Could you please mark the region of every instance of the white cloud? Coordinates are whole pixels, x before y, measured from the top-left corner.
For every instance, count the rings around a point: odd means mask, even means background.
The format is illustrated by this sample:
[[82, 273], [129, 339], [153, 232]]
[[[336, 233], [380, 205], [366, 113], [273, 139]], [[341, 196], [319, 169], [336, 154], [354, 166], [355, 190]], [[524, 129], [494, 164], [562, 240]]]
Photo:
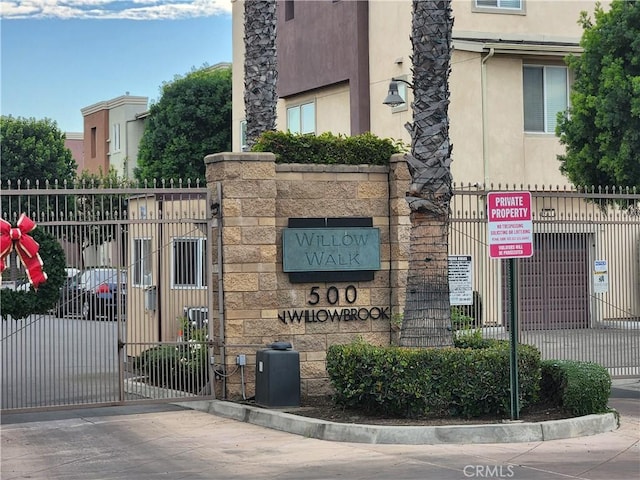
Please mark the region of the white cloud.
[[50, 18], [71, 19], [116, 19], [147, 20], [176, 19], [212, 16], [231, 13], [231, 0], [30, 0], [18, 1], [2, 0], [0, 4], [0, 17], [5, 20], [16, 19]]

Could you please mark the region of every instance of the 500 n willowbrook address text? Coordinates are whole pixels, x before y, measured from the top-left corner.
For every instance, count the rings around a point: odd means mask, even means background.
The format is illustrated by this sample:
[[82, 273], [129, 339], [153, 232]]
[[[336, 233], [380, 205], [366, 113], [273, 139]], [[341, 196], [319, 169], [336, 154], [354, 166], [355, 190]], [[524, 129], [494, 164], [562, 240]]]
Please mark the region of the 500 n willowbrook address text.
[[[328, 308], [316, 309], [312, 308], [284, 310], [278, 314], [278, 319], [285, 324], [306, 323], [343, 322], [350, 321], [385, 320], [390, 320], [390, 307], [372, 306], [374, 307], [350, 307], [340, 308]], [[334, 286], [330, 286], [325, 293], [325, 300], [330, 305], [335, 305], [339, 303], [341, 295], [339, 289]], [[343, 298], [346, 303], [352, 305], [356, 303], [357, 299], [357, 290], [355, 286], [349, 285], [343, 291]], [[313, 286], [310, 291], [308, 305], [313, 306], [318, 304], [321, 300], [320, 291], [318, 286]]]

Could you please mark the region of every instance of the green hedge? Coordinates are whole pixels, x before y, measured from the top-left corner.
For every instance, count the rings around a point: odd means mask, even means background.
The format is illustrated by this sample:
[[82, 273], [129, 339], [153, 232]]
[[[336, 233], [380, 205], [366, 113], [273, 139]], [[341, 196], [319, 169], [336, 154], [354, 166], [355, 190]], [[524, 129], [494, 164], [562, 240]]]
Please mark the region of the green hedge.
[[206, 348], [197, 344], [186, 344], [182, 346], [158, 346], [146, 350], [134, 360], [134, 365], [140, 375], [144, 375], [146, 383], [163, 388], [178, 390], [197, 394], [208, 384], [208, 373], [206, 361]]
[[286, 132], [269, 131], [262, 134], [252, 148], [253, 152], [270, 152], [275, 154], [277, 163], [328, 164], [339, 164], [356, 165], [360, 164], [381, 165], [388, 165], [391, 155], [407, 150], [401, 142], [389, 139], [382, 139], [370, 133], [366, 133], [355, 136], [346, 136], [324, 133], [320, 135], [306, 134], [294, 134]]
[[483, 338], [480, 330], [460, 330], [454, 337], [454, 347], [461, 348], [482, 349], [504, 345], [508, 347], [509, 342], [505, 340], [499, 340], [495, 339]]
[[[510, 410], [509, 342], [496, 342], [488, 348], [477, 348], [405, 349], [398, 347], [376, 347], [363, 342], [355, 342], [347, 345], [331, 345], [327, 353], [327, 371], [336, 392], [335, 399], [338, 404], [351, 408], [357, 408], [369, 413], [400, 417], [447, 416], [468, 418], [489, 415], [507, 415]], [[523, 407], [537, 401], [540, 382], [540, 353], [536, 348], [521, 344], [518, 349], [521, 403]]]
[[577, 416], [604, 412], [608, 411], [608, 401], [611, 391], [611, 378], [607, 370], [597, 363], [562, 360], [546, 360], [541, 363], [541, 397], [563, 408]]

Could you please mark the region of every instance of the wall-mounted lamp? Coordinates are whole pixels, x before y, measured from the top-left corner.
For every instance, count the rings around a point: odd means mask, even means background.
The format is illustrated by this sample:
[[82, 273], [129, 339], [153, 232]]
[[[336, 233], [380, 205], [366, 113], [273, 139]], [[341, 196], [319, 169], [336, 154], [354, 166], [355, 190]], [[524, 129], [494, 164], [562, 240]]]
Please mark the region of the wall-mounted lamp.
[[413, 89], [413, 85], [405, 80], [397, 78], [392, 78], [389, 85], [388, 95], [382, 103], [391, 107], [395, 107], [405, 103], [406, 101], [398, 93], [398, 82], [401, 82]]

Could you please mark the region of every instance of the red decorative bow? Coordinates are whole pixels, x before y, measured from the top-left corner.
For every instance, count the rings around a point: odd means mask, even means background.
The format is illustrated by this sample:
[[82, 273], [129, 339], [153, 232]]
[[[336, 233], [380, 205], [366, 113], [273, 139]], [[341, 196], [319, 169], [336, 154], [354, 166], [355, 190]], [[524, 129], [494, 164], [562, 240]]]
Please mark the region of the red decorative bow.
[[12, 228], [10, 223], [0, 218], [0, 273], [6, 268], [5, 259], [14, 247], [19, 257], [27, 272], [28, 277], [35, 290], [43, 283], [47, 280], [47, 275], [42, 269], [43, 263], [41, 257], [38, 253], [39, 245], [28, 233], [32, 231], [36, 226], [35, 222], [28, 217], [23, 213], [20, 217], [17, 223], [17, 228]]

